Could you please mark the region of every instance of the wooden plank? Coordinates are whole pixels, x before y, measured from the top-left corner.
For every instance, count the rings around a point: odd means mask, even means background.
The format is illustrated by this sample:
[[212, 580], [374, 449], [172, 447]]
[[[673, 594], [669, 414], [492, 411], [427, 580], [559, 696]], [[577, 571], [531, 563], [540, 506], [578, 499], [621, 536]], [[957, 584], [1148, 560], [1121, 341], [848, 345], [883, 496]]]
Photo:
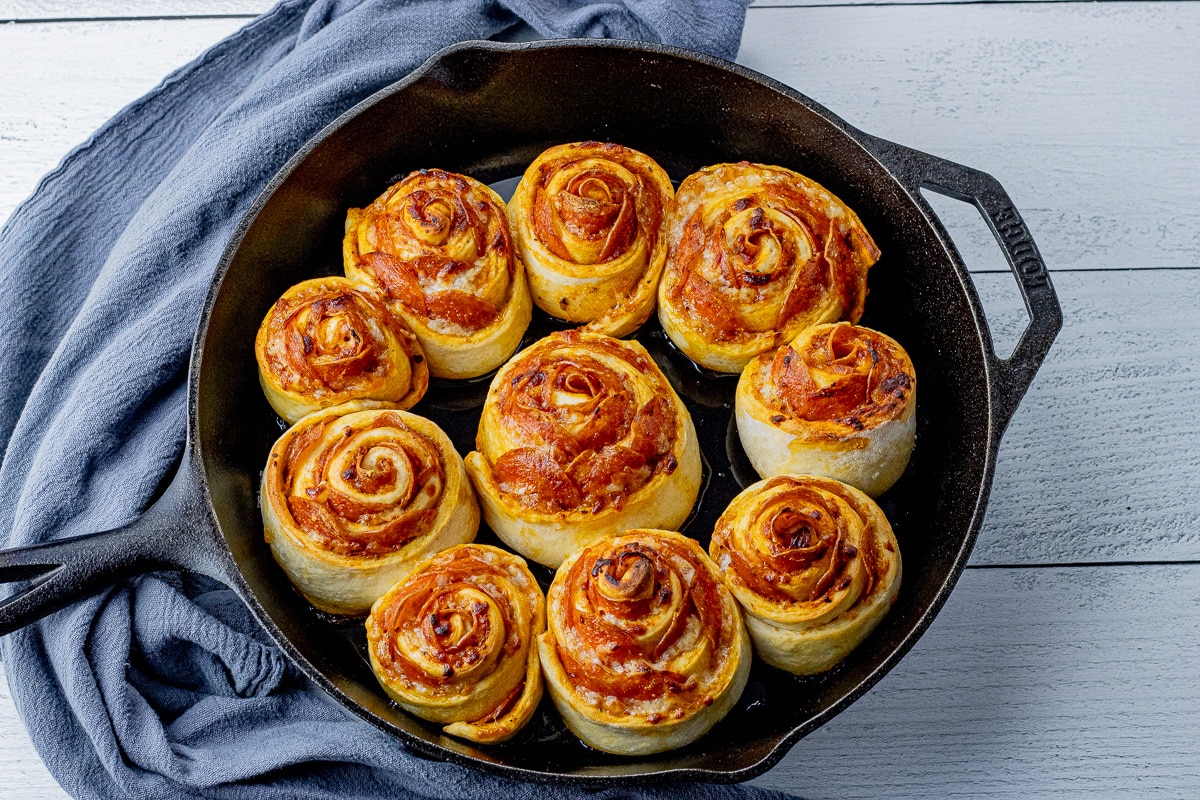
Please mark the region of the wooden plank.
[[[1023, 210], [1051, 268], [1200, 266], [1200, 160], [1190, 157], [1200, 145], [1200, 126], [1195, 125], [1194, 86], [1200, 74], [1200, 49], [1193, 47], [1188, 31], [1200, 29], [1200, 3], [1064, 3], [943, 5], [923, 7], [755, 8], [749, 13], [741, 61], [797, 87], [867, 130], [993, 172]], [[0, 178], [0, 223], [64, 153], [114, 112], [150, 88], [168, 71], [242, 24], [241, 19], [0, 26], [0, 50], [9, 62], [0, 79], [0, 153], [6, 166]], [[997, 268], [995, 245], [982, 238], [962, 248], [969, 265], [982, 270]]]
[[126, 19], [139, 17], [148, 18], [221, 16], [256, 16], [270, 9], [275, 4], [269, 0], [0, 0], [0, 21], [96, 20], [110, 18]]
[[1022, 3], [1037, 2], [1105, 2], [1113, 0], [753, 0], [749, 7], [754, 8], [772, 7], [781, 8], [824, 7], [902, 5], [942, 5], [964, 3], [1005, 3], [1018, 2]]
[[4, 776], [0, 788], [0, 797], [27, 800], [65, 800], [69, 797], [52, 777], [40, 759], [18, 714], [12, 699], [4, 666], [0, 663], [0, 775]]
[[[739, 61], [802, 91], [866, 131], [988, 171], [1003, 183], [1022, 212], [1052, 269], [1200, 266], [1200, 136], [1196, 103], [1200, 58], [1193, 31], [1200, 30], [1200, 2], [968, 4], [823, 8], [755, 8], [749, 13]], [[969, 263], [991, 257], [988, 250], [964, 252]]]
[[[79, 19], [188, 17], [222, 15], [256, 16], [268, 10], [275, 4], [269, 0], [0, 0], [0, 22], [6, 21]], [[913, 4], [938, 4], [968, 2], [1001, 2], [1005, 0], [754, 0], [751, 7], [808, 7], [827, 6]], [[1024, 2], [1054, 2], [1060, 0], [1020, 0]]]
[[244, 19], [213, 19], [207, 20], [0, 25], [0, 164], [0, 225], [6, 220], [13, 209], [31, 193], [40, 177], [54, 168], [63, 156], [124, 106], [154, 88], [167, 74], [191, 60], [212, 44], [243, 26]]
[[[754, 782], [810, 798], [900, 798], [923, 797], [1052, 798], [1129, 795], [1143, 798], [1192, 796], [1200, 782], [1196, 743], [1200, 735], [1200, 692], [1192, 668], [1200, 654], [1200, 565], [968, 570], [926, 635], [887, 677], [861, 700], [796, 746], [778, 766]], [[13, 709], [6, 682], [0, 680], [0, 773], [6, 776], [0, 796], [37, 800], [66, 797], [38, 760]]]
[[928, 797], [993, 798], [1194, 797], [1200, 784], [1200, 688], [1194, 678], [1200, 643], [1200, 565], [967, 571], [929, 631], [904, 660], [867, 695], [793, 749], [776, 768], [755, 782], [812, 799]]
[[[988, 514], [972, 559], [972, 564], [1021, 564], [1132, 561], [1200, 560], [1200, 428], [1194, 424], [1200, 403], [1200, 335], [1196, 309], [1200, 307], [1200, 270], [1060, 272], [1053, 277], [1064, 311], [1065, 325], [1001, 444]], [[1008, 342], [1024, 327], [1025, 312], [1009, 276], [990, 274], [973, 276], [994, 326]]]

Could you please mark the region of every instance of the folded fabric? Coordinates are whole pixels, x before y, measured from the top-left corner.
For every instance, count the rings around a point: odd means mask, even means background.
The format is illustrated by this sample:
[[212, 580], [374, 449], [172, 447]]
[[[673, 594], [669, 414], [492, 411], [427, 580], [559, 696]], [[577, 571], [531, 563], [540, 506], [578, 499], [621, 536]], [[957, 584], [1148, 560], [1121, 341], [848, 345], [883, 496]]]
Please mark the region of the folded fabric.
[[[49, 175], [0, 232], [0, 292], [9, 308], [0, 338], [0, 524], [10, 547], [112, 529], [139, 515], [175, 464], [185, 437], [185, 378], [191, 340], [214, 269], [238, 221], [267, 181], [301, 145], [347, 108], [407, 74], [435, 50], [456, 41], [497, 36], [523, 19], [542, 36], [605, 36], [669, 42], [733, 58], [740, 38], [744, 4], [719, 0], [625, 0], [619, 3], [465, 0], [288, 0], [218, 45], [111, 120]], [[394, 739], [353, 717], [297, 674], [229, 589], [194, 575], [158, 574], [127, 582], [5, 638], [0, 645], [14, 699], [50, 772], [79, 798], [331, 798], [592, 796], [583, 790], [526, 785], [410, 755]], [[645, 797], [766, 797], [746, 787], [675, 786], [638, 792]]]

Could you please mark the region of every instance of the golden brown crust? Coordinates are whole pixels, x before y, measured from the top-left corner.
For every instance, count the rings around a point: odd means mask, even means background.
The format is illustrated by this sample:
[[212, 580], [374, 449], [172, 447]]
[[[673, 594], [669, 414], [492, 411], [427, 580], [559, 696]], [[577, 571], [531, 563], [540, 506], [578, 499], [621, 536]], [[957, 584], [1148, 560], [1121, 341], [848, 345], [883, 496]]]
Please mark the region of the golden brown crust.
[[447, 733], [483, 743], [501, 742], [515, 735], [532, 717], [542, 694], [542, 681], [535, 641], [545, 630], [544, 596], [522, 558], [490, 546], [469, 544], [453, 547], [426, 560], [376, 602], [366, 622], [369, 658], [376, 677], [388, 695], [412, 714], [444, 725]]
[[754, 355], [774, 349], [809, 325], [842, 319], [858, 322], [867, 292], [866, 274], [881, 254], [855, 213], [826, 189], [805, 176], [780, 167], [742, 162], [710, 166], [686, 178], [679, 187], [669, 229], [669, 256], [659, 290], [659, 318], [672, 341], [699, 365], [723, 372], [739, 372]]
[[290, 287], [268, 311], [256, 335], [255, 350], [261, 385], [274, 410], [290, 424], [308, 413], [356, 399], [373, 399], [391, 402], [406, 410], [420, 400], [428, 387], [429, 373], [420, 344], [402, 319], [389, 312], [384, 295], [339, 276], [311, 279]]
[[901, 572], [900, 553], [892, 529], [879, 507], [863, 493], [843, 483], [823, 477], [786, 475], [758, 482], [740, 493], [716, 522], [709, 550], [727, 585], [747, 613], [747, 626], [759, 656], [770, 664], [802, 675], [828, 670], [855, 648], [885, 616], [898, 591]]
[[585, 743], [604, 751], [630, 755], [651, 753], [683, 746], [701, 736], [735, 704], [745, 685], [752, 657], [738, 607], [721, 582], [715, 566], [695, 541], [674, 532], [634, 529], [618, 537], [598, 541], [567, 558], [558, 571], [547, 596], [549, 627], [539, 646], [550, 694], [567, 724]]
[[469, 177], [434, 169], [415, 171], [389, 189], [367, 208], [349, 210], [343, 250], [346, 274], [352, 280], [379, 288], [420, 339], [434, 377], [461, 378], [479, 376], [495, 368], [515, 350], [530, 320], [531, 308], [524, 272], [514, 255], [504, 201], [486, 186]]
[[492, 382], [481, 418], [475, 451], [467, 455], [467, 469], [480, 496], [486, 521], [509, 546], [540, 563], [557, 566], [566, 554], [607, 533], [639, 526], [677, 527], [687, 518], [698, 494], [701, 472], [699, 449], [690, 415], [666, 379], [641, 345], [575, 329], [553, 334], [525, 349], [500, 370]]
[[654, 160], [641, 152], [613, 143], [581, 142], [555, 146], [542, 153], [527, 169], [510, 202], [508, 209], [518, 253], [526, 267], [534, 302], [551, 316], [587, 325], [590, 331], [623, 337], [644, 323], [653, 310], [656, 289], [667, 253], [663, 227], [675, 194], [669, 178]]
[[268, 545], [294, 584], [317, 608], [334, 613], [363, 613], [388, 588], [428, 554], [474, 539], [479, 520], [478, 506], [468, 484], [462, 462], [448, 438], [433, 422], [375, 401], [356, 401], [308, 415], [283, 434], [272, 449], [263, 476], [261, 503]]
[[912, 452], [915, 434], [916, 376], [912, 362], [899, 342], [875, 330], [842, 322], [807, 327], [789, 344], [753, 359], [743, 372], [735, 396], [735, 412], [742, 443], [752, 463], [763, 478], [783, 474], [819, 474], [838, 479], [877, 497], [900, 477]]

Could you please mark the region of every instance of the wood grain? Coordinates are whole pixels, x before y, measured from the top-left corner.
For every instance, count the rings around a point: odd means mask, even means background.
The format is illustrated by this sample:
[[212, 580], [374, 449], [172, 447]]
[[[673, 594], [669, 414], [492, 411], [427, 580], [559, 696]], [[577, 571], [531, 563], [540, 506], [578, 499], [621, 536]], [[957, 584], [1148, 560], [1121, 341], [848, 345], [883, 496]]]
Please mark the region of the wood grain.
[[223, 16], [255, 16], [264, 12], [275, 4], [269, 0], [0, 0], [0, 21], [95, 20], [117, 18], [124, 19], [140, 17], [145, 18]]
[[[800, 90], [864, 130], [992, 173], [1005, 186], [1024, 215], [1051, 268], [1123, 268], [1200, 266], [1200, 160], [1192, 156], [1200, 146], [1200, 126], [1195, 125], [1200, 59], [1193, 32], [1200, 29], [1200, 2], [1148, 3], [1028, 3], [751, 9], [738, 61]], [[988, 257], [987, 252], [964, 252], [968, 264]]]
[[[1200, 329], [1200, 269], [1057, 273], [1053, 278], [1064, 310], [1065, 325], [1046, 362], [1016, 414], [1000, 448], [991, 501], [973, 560], [974, 564], [1025, 564], [1078, 562], [1200, 560], [1200, 429], [1195, 423], [1200, 406]], [[990, 317], [1010, 341], [1023, 326], [1024, 310], [1008, 275], [974, 275]]]
[[[187, 17], [222, 15], [254, 16], [270, 9], [275, 4], [269, 0], [0, 0], [0, 22], [12, 20], [37, 20]], [[965, 2], [997, 2], [1001, 0], [754, 0], [753, 7], [786, 6], [790, 7], [866, 5]]]
[[0, 664], [0, 777], [0, 798], [11, 798], [15, 800], [63, 800], [69, 797], [51, 776], [35, 750], [13, 702], [3, 664]]
[[[990, 3], [1013, 2], [1014, 0], [752, 0], [751, 8], [767, 7], [784, 8], [795, 8], [843, 6], [916, 5], [943, 5], [961, 3]], [[1015, 0], [1017, 2], [1079, 2], [1083, 1], [1092, 2], [1093, 0]], [[1094, 0], [1095, 2], [1104, 2], [1109, 0]]]
[[0, 225], [33, 190], [41, 176], [53, 169], [71, 148], [79, 144], [120, 109], [155, 87], [166, 75], [202, 53], [210, 45], [239, 29], [245, 20], [211, 20], [0, 25], [0, 165]]
[[[1024, 213], [1051, 269], [1200, 266], [1200, 160], [1190, 157], [1200, 146], [1200, 126], [1193, 125], [1195, 85], [1200, 76], [1200, 53], [1189, 32], [1200, 29], [1200, 3], [1041, 3], [750, 9], [740, 61], [802, 90], [865, 130], [989, 171], [1000, 179]], [[0, 223], [65, 153], [114, 112], [153, 86], [167, 72], [245, 22], [239, 19], [0, 25], [0, 45], [13, 66], [0, 77]], [[963, 245], [964, 258], [974, 270], [997, 269], [995, 246], [984, 239]]]
[[866, 798], [1084, 798], [1107, 797], [1168, 798], [1194, 797], [1200, 782], [1200, 690], [1195, 678], [1196, 643], [1200, 638], [1200, 565], [1002, 570], [967, 570], [928, 633], [887, 677], [860, 701], [800, 743], [758, 783], [795, 793], [811, 800]]
[[[867, 695], [795, 747], [778, 766], [754, 782], [813, 799], [933, 797], [1044, 798], [1119, 796], [1146, 798], [1191, 796], [1200, 779], [1195, 743], [1200, 735], [1200, 689], [1192, 667], [1200, 634], [1200, 565], [1039, 569], [968, 569], [928, 632], [890, 674]], [[9, 699], [5, 681], [0, 686], [0, 797], [39, 800], [66, 797], [36, 758]]]

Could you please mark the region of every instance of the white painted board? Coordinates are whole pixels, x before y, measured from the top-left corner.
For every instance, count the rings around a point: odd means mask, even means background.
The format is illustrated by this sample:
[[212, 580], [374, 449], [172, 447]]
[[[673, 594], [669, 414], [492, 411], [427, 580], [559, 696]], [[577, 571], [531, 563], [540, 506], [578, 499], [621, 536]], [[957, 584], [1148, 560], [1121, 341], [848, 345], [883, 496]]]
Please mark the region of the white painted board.
[[[1199, 2], [1139, 2], [1131, 3], [1011, 3], [751, 9], [738, 61], [801, 91], [868, 132], [990, 172], [1000, 180], [1023, 213], [1051, 269], [1173, 267], [1200, 266], [1200, 128], [1196, 123], [1200, 101]], [[968, 264], [993, 258], [990, 249], [965, 253]]]
[[1194, 798], [1200, 788], [1200, 684], [1195, 667], [1200, 649], [1200, 565], [1174, 566], [967, 570], [925, 638], [870, 693], [818, 731], [801, 741], [777, 767], [756, 782], [815, 800], [910, 798]]
[[[1200, 266], [1200, 158], [1200, 126], [1194, 125], [1200, 56], [1190, 33], [1200, 29], [1200, 3], [1041, 3], [750, 9], [740, 61], [803, 91], [864, 130], [992, 172], [1011, 193], [1052, 269]], [[125, 22], [0, 25], [0, 49], [13, 66], [0, 73], [0, 157], [7, 167], [0, 175], [0, 222], [64, 154], [118, 109], [155, 85], [162, 76], [244, 23], [241, 19], [174, 20]], [[993, 243], [978, 238], [962, 247], [967, 264], [978, 271], [1003, 268]]]
[[[741, 60], [808, 93], [862, 128], [993, 172], [1015, 196], [1052, 268], [1114, 269], [1056, 273], [1067, 325], [1006, 435], [974, 564], [1200, 560], [1200, 433], [1172, 421], [1193, 418], [1200, 407], [1200, 381], [1194, 356], [1200, 346], [1200, 271], [1138, 268], [1200, 266], [1197, 57], [1191, 36], [1200, 22], [1197, 3], [1068, 3], [859, 7], [751, 9]], [[880, 686], [797, 748], [759, 782], [814, 797], [991, 797], [1190, 796], [1200, 787], [1197, 681], [1200, 567], [1189, 565], [968, 571], [928, 635]], [[66, 152], [102, 121], [245, 20], [229, 19], [3, 25], [0, 36], [0, 220]], [[153, 4], [0, 0], [0, 19], [246, 13], [261, 9], [222, 0]], [[0, 797], [37, 799], [65, 797], [34, 755], [3, 687], [0, 695]], [[1004, 275], [975, 276], [1000, 338], [1011, 340], [1021, 319], [1015, 289]], [[973, 269], [1003, 269], [990, 242], [979, 236], [962, 240], [964, 255]]]
[[255, 16], [268, 10], [275, 4], [269, 0], [0, 0], [0, 21], [59, 20], [86, 20], [109, 19], [216, 16]]
[[211, 45], [240, 28], [246, 21], [233, 18], [179, 21], [112, 22], [0, 25], [0, 165], [0, 225], [17, 205], [31, 194], [40, 178], [55, 167], [72, 148], [84, 142], [91, 133], [122, 108], [158, 85], [168, 74], [198, 56]]
[[3, 664], [0, 664], [0, 777], [0, 798], [15, 800], [62, 800], [68, 796], [51, 776], [35, 750], [13, 702]]
[[[1064, 310], [1065, 326], [1006, 433], [1000, 449], [991, 500], [972, 563], [980, 564], [1034, 564], [1087, 562], [1200, 560], [1200, 429], [1195, 425], [1200, 405], [1200, 269], [1179, 270], [1126, 270], [1055, 273], [1054, 283]], [[1010, 278], [998, 275], [974, 275], [989, 314], [1009, 341], [1014, 338], [1024, 311]]]
[[[894, 670], [863, 698], [796, 746], [779, 765], [754, 782], [815, 800], [865, 798], [1083, 798], [1129, 796], [1151, 799], [1191, 797], [1200, 785], [1200, 687], [1194, 666], [1200, 653], [1200, 565], [1039, 569], [968, 569], [928, 632]], [[4, 680], [0, 685], [0, 798], [47, 800], [65, 796], [38, 760], [15, 714]]]
[[[176, 16], [193, 17], [197, 16], [230, 15], [254, 16], [270, 9], [275, 4], [269, 0], [0, 0], [0, 21], [19, 20], [133, 18], [131, 17], [157, 18]], [[1001, 0], [754, 0], [753, 6], [787, 6], [872, 5], [896, 3], [997, 2]]]

